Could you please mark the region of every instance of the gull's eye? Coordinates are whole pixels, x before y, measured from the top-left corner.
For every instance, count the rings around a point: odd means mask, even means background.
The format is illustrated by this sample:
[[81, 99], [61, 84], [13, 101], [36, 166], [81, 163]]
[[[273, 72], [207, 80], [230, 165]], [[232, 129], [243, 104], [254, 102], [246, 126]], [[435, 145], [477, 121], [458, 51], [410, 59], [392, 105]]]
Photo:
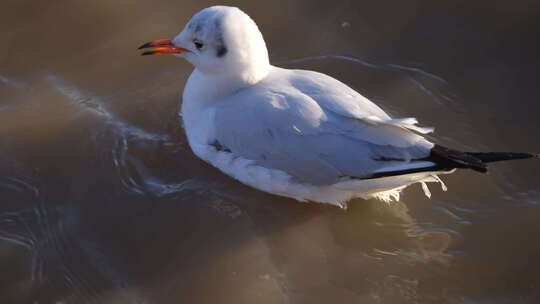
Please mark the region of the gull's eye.
[[204, 44], [197, 40], [193, 40], [193, 42], [196, 48], [199, 50], [203, 48]]

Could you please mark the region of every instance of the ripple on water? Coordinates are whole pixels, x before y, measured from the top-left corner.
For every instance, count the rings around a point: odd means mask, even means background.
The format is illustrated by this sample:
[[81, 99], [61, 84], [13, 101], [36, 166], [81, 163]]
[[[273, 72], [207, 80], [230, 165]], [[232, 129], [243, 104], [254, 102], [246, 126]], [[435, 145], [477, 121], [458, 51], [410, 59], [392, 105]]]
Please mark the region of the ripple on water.
[[149, 168], [145, 165], [143, 160], [149, 149], [155, 149], [159, 147], [168, 146], [168, 152], [175, 153], [174, 147], [179, 144], [173, 144], [173, 138], [166, 134], [157, 134], [135, 126], [118, 118], [106, 109], [106, 103], [103, 97], [93, 96], [76, 87], [57, 76], [50, 74], [46, 78], [53, 86], [59, 92], [73, 104], [79, 107], [84, 111], [95, 114], [103, 120], [95, 136], [95, 144], [101, 158], [106, 164], [110, 163], [124, 191], [140, 195], [151, 195], [160, 197], [184, 191], [189, 185], [196, 184], [191, 180], [182, 180], [178, 182], [168, 183], [160, 181], [158, 177], [154, 176]]
[[66, 97], [72, 104], [81, 108], [81, 110], [93, 113], [104, 119], [105, 123], [109, 125], [111, 129], [123, 136], [132, 137], [143, 140], [156, 141], [168, 141], [172, 139], [167, 135], [154, 133], [132, 125], [118, 118], [107, 109], [103, 97], [95, 96], [84, 92], [80, 89], [55, 75], [50, 74], [46, 76], [47, 80], [52, 83], [54, 89]]
[[281, 62], [283, 64], [291, 64], [317, 60], [340, 60], [354, 63], [371, 69], [382, 70], [403, 74], [414, 86], [422, 91], [429, 96], [431, 100], [441, 105], [454, 103], [456, 96], [448, 87], [448, 82], [439, 76], [424, 70], [419, 67], [415, 67], [395, 64], [375, 63], [359, 58], [353, 56], [339, 55], [324, 55], [320, 56], [312, 56], [288, 60]]
[[[127, 275], [117, 270], [108, 253], [82, 234], [79, 228], [81, 224], [80, 204], [73, 202], [56, 202], [44, 197], [40, 188], [24, 175], [16, 174], [16, 169], [13, 174], [0, 177], [0, 194], [4, 199], [13, 198], [10, 202], [5, 202], [3, 206], [10, 206], [15, 212], [3, 207], [0, 215], [0, 240], [7, 242], [27, 252], [29, 262], [27, 280], [32, 286], [50, 286], [57, 291], [67, 290], [68, 297], [63, 300], [75, 299], [79, 302], [88, 302], [99, 303], [104, 290], [117, 290], [125, 294], [129, 302], [135, 302], [139, 297], [135, 292], [132, 283]], [[56, 91], [60, 93], [70, 105], [78, 107], [82, 113], [87, 113], [96, 118], [92, 123], [97, 122], [89, 140], [104, 168], [103, 173], [112, 170], [116, 176], [111, 179], [122, 186], [113, 188], [131, 194], [159, 197], [169, 197], [197, 187], [197, 181], [185, 179], [165, 183], [144, 164], [154, 149], [159, 148], [173, 154], [178, 151], [175, 145], [171, 145], [171, 139], [169, 135], [151, 132], [120, 119], [107, 109], [106, 98], [89, 94], [54, 75], [48, 75], [46, 79]]]
[[5, 85], [13, 87], [17, 89], [21, 89], [27, 87], [27, 85], [25, 82], [9, 77], [5, 75], [0, 74], [0, 83], [1, 83]]
[[65, 290], [68, 297], [75, 297], [78, 301], [94, 303], [99, 303], [102, 292], [113, 288], [132, 298], [136, 297], [132, 282], [125, 274], [117, 270], [112, 260], [90, 240], [85, 238], [79, 231], [80, 218], [78, 206], [72, 204], [68, 205], [56, 205], [38, 200], [33, 207], [15, 212], [5, 212], [0, 214], [0, 239], [11, 243], [24, 249], [29, 257], [29, 273], [26, 278], [34, 287], [45, 286], [52, 286], [54, 290], [61, 291]]

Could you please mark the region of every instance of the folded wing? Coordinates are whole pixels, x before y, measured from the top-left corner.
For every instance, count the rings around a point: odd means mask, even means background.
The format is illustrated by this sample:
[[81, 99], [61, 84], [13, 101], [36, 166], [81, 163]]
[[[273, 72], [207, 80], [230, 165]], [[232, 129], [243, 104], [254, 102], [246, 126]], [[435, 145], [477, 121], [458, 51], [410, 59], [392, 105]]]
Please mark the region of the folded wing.
[[289, 75], [280, 75], [280, 80], [273, 79], [271, 88], [263, 82], [219, 101], [214, 109], [216, 143], [236, 155], [253, 160], [261, 166], [282, 170], [294, 177], [298, 181], [317, 185], [332, 184], [347, 178], [369, 178], [378, 174], [409, 167], [428, 167], [434, 164], [420, 159], [429, 156], [433, 144], [410, 130], [429, 131], [415, 126], [416, 121], [412, 119], [394, 120], [375, 105], [345, 85], [334, 79], [322, 74], [305, 71], [291, 71]]

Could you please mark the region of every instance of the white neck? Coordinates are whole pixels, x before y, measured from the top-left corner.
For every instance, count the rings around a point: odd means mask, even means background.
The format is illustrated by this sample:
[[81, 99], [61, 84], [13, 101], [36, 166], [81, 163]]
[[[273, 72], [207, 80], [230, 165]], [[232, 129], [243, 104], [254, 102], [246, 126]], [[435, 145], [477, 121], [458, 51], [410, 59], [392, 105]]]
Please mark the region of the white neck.
[[183, 96], [183, 106], [191, 106], [192, 103], [196, 103], [200, 107], [206, 107], [240, 89], [253, 85], [263, 79], [268, 73], [270, 69], [270, 65], [268, 68], [262, 69], [259, 68], [257, 72], [253, 72], [225, 75], [224, 74], [216, 75], [203, 73], [196, 69], [192, 72], [189, 78], [184, 89]]

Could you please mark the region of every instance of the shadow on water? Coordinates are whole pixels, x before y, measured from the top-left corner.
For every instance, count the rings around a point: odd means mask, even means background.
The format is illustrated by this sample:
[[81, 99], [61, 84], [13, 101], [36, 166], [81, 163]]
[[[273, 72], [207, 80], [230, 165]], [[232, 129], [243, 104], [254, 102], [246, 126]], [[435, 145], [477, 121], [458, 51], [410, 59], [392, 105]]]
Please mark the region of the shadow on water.
[[[212, 2], [166, 1], [151, 4], [126, 1], [85, 3], [60, 1], [49, 4], [28, 1], [8, 3], [12, 14], [1, 13], [2, 37], [8, 47], [0, 48], [0, 190], [0, 303], [470, 303], [535, 303], [538, 299], [538, 230], [538, 166], [521, 163], [500, 165], [487, 177], [465, 172], [446, 177], [449, 193], [433, 188], [433, 200], [426, 200], [419, 186], [407, 189], [401, 203], [386, 204], [375, 201], [353, 201], [346, 211], [317, 204], [307, 204], [262, 193], [235, 182], [195, 157], [188, 147], [177, 115], [180, 91], [191, 67], [167, 57], [138, 58], [134, 48], [142, 42], [173, 35], [191, 14]], [[510, 110], [507, 100], [525, 91], [537, 97], [517, 71], [532, 62], [516, 60], [504, 37], [531, 31], [526, 21], [539, 11], [522, 10], [507, 4], [507, 11], [478, 9], [474, 4], [437, 5], [421, 1], [372, 3], [308, 1], [271, 3], [243, 2], [233, 3], [246, 9], [258, 22], [267, 39], [273, 61], [290, 68], [314, 69], [335, 76], [375, 101], [396, 117], [417, 117], [423, 125], [437, 127], [436, 140], [442, 144], [469, 150], [505, 150], [515, 147], [540, 151], [537, 142], [530, 142], [538, 123], [530, 119], [538, 114], [538, 106], [525, 97]], [[275, 15], [288, 22], [276, 24]], [[508, 86], [503, 79], [515, 76]], [[455, 28], [469, 29], [465, 35]], [[506, 123], [502, 129], [494, 120]], [[73, 43], [66, 47], [66, 37]]]

